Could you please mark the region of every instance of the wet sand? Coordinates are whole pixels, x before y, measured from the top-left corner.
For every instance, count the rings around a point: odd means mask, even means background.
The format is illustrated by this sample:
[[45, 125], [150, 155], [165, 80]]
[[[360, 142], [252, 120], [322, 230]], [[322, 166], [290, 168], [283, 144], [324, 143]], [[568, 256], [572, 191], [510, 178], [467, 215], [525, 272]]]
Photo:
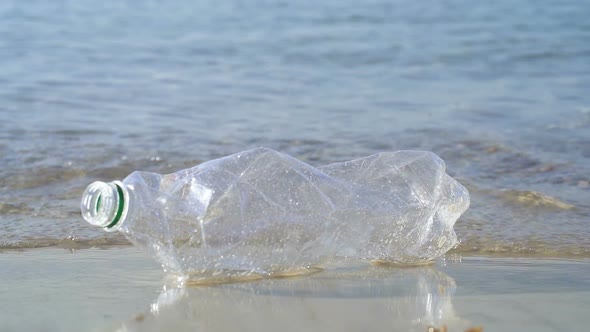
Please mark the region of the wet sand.
[[587, 309], [590, 305], [590, 260], [470, 257], [450, 255], [430, 266], [412, 267], [387, 267], [356, 263], [329, 267], [321, 272], [299, 277], [261, 280], [184, 288], [176, 288], [155, 263], [134, 247], [124, 246], [106, 249], [87, 249], [75, 251], [53, 248], [18, 251], [8, 250], [0, 253], [1, 278], [0, 331], [229, 331], [233, 330], [250, 331], [428, 331], [429, 327], [451, 331], [462, 331], [480, 326], [486, 331], [564, 331], [584, 330], [586, 322]]

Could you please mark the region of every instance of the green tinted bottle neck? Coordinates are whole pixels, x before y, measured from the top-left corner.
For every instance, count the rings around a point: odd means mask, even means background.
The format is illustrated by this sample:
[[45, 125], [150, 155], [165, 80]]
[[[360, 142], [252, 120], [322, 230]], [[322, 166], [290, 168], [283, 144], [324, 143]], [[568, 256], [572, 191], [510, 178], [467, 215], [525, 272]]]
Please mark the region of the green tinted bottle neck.
[[85, 220], [92, 225], [103, 228], [106, 231], [114, 231], [119, 229], [125, 220], [129, 205], [129, 195], [126, 187], [121, 181], [105, 182], [98, 181], [89, 185], [84, 192], [82, 197], [81, 208], [82, 215]]

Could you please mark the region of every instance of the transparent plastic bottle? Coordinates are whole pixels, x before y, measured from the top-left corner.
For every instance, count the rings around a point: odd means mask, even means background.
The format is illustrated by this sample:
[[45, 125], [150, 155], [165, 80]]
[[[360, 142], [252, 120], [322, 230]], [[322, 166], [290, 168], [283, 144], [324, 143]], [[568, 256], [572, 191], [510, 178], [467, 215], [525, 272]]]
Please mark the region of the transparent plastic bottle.
[[445, 163], [432, 152], [404, 151], [381, 153], [359, 159], [315, 168], [288, 155], [265, 148], [257, 148], [200, 164], [192, 168], [165, 175], [136, 171], [120, 182], [95, 182], [88, 186], [82, 198], [82, 215], [91, 224], [110, 232], [119, 230], [133, 243], [151, 252], [167, 272], [183, 275], [213, 276], [264, 275], [300, 270], [342, 260], [373, 260], [413, 264], [434, 259], [452, 248], [457, 242], [453, 224], [469, 205], [469, 194], [465, 188], [445, 173]]

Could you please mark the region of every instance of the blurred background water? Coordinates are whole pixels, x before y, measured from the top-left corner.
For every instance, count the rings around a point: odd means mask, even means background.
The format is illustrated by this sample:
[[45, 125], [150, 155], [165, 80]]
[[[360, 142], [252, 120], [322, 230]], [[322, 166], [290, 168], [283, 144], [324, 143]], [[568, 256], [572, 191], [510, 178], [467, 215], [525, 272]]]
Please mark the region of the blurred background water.
[[92, 181], [120, 179], [136, 169], [168, 173], [254, 146], [266, 146], [289, 153], [315, 166], [350, 159], [386, 150], [421, 149], [434, 151], [446, 160], [449, 173], [470, 189], [473, 205], [454, 227], [461, 241], [455, 253], [590, 257], [590, 1], [471, 1], [417, 2], [405, 0], [328, 1], [165, 1], [0, 1], [0, 249], [52, 246], [73, 248], [127, 243], [122, 237], [91, 228], [80, 217], [79, 200], [84, 187]]

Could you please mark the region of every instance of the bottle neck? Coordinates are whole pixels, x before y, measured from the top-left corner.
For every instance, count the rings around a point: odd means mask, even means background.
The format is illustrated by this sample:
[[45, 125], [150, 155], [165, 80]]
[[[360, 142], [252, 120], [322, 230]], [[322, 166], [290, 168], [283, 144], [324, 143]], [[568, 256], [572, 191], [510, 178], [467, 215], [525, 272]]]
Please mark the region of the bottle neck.
[[118, 230], [122, 225], [126, 219], [129, 206], [129, 194], [125, 185], [121, 181], [105, 182], [98, 181], [89, 185], [83, 193], [81, 204], [81, 210], [83, 218], [89, 223], [94, 226], [101, 227], [106, 231], [111, 232]]

